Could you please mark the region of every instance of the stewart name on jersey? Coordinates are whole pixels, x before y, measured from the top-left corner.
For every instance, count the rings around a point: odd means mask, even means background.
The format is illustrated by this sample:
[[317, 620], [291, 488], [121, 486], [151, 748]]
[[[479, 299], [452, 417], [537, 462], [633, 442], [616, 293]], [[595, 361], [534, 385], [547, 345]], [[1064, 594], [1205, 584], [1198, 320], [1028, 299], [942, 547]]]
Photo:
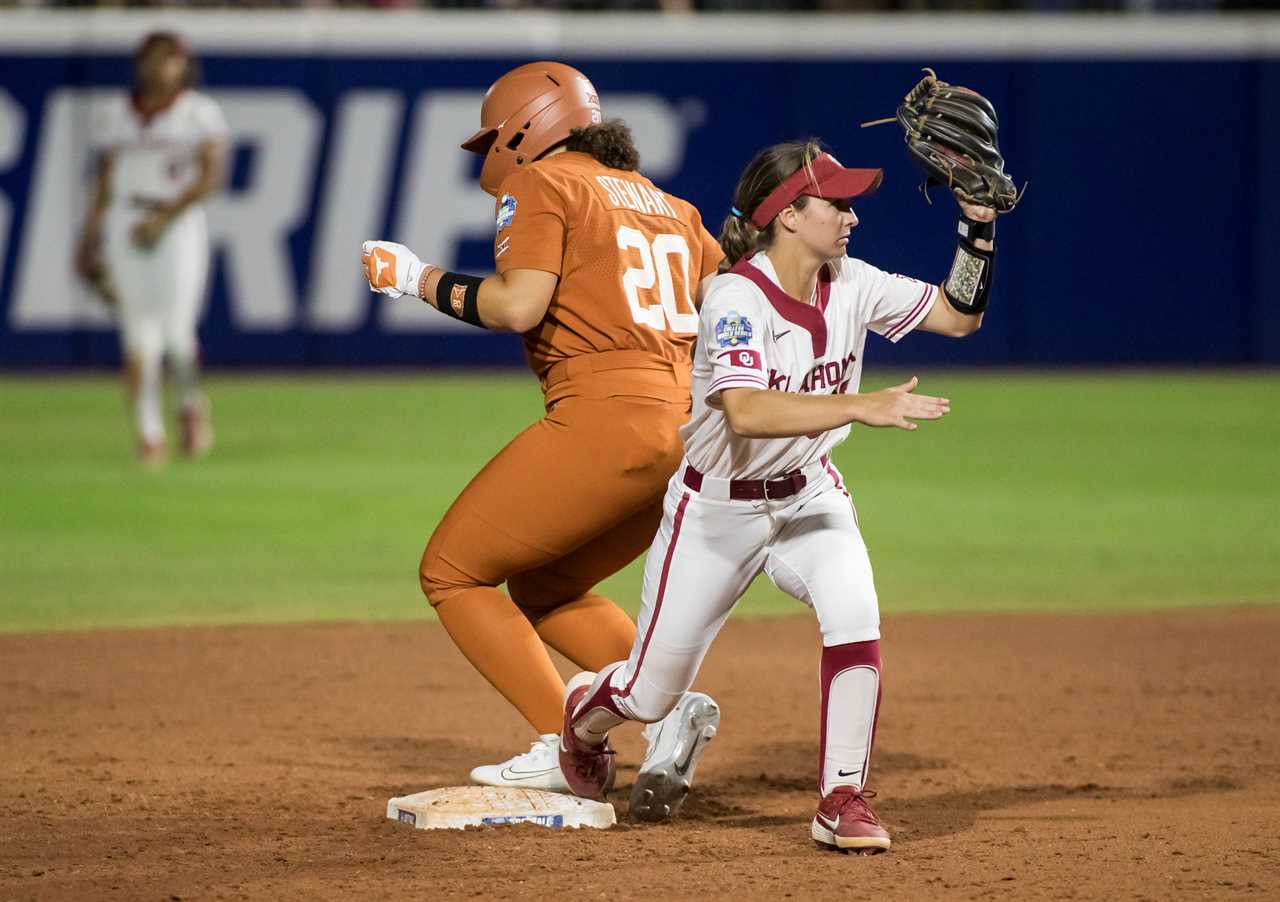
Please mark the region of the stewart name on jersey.
[[760, 252], [713, 279], [699, 313], [699, 336], [694, 357], [692, 417], [681, 431], [687, 461], [704, 474], [721, 478], [756, 479], [776, 477], [818, 462], [849, 435], [850, 427], [797, 438], [749, 439], [735, 435], [729, 427], [718, 395], [727, 388], [749, 388], [819, 394], [854, 393], [858, 392], [867, 330], [896, 342], [918, 325], [929, 312], [937, 296], [937, 286], [913, 278], [887, 273], [855, 258], [841, 258], [820, 271], [812, 305], [784, 294], [767, 254]]
[[569, 151], [549, 156], [516, 170], [503, 181], [496, 210], [495, 263], [500, 274], [516, 269], [536, 269], [558, 275], [557, 287], [542, 322], [523, 335], [527, 359], [544, 384], [553, 366], [569, 358], [619, 350], [648, 352], [663, 371], [687, 368], [698, 326], [695, 302], [701, 280], [714, 273], [723, 257], [722, 249], [703, 225], [699, 212], [690, 203], [660, 190], [640, 173], [608, 168], [587, 154]]

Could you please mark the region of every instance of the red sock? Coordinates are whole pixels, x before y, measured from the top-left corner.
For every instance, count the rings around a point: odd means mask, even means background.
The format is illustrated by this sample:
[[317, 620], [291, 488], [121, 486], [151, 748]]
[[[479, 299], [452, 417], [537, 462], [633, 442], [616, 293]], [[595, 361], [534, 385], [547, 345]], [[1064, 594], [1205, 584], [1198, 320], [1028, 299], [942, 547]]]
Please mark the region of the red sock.
[[851, 785], [859, 789], [866, 786], [881, 694], [879, 641], [873, 640], [823, 648], [821, 662], [821, 730], [819, 772], [819, 790], [823, 797], [837, 785]]

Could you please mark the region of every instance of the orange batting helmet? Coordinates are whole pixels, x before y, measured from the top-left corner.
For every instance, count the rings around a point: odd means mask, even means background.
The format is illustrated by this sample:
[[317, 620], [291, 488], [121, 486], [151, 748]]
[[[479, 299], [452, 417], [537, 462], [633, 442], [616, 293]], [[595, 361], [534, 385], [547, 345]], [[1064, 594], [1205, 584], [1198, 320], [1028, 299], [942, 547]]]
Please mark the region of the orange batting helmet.
[[462, 148], [485, 157], [480, 179], [481, 188], [495, 197], [502, 180], [517, 168], [535, 160], [549, 149], [569, 138], [572, 129], [585, 127], [601, 121], [601, 109], [595, 88], [581, 72], [562, 63], [543, 61], [519, 66], [499, 78], [488, 90], [482, 105], [480, 130], [462, 144]]

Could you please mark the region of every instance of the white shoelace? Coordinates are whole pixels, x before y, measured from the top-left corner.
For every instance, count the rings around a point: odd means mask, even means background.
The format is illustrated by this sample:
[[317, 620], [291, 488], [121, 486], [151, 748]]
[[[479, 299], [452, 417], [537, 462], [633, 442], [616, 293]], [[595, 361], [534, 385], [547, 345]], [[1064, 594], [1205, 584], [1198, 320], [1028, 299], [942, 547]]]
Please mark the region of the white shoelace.
[[519, 764], [526, 765], [533, 769], [540, 767], [550, 767], [558, 763], [558, 756], [559, 734], [542, 734], [532, 743], [529, 751], [513, 758], [508, 764], [512, 765]]

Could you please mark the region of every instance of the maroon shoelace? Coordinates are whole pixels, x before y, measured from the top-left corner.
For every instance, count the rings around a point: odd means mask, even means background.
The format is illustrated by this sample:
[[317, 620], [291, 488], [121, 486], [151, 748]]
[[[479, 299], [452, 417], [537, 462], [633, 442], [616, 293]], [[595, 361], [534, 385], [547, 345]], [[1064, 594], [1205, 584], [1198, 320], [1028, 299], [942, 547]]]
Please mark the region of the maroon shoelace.
[[868, 804], [866, 799], [876, 797], [876, 791], [860, 791], [852, 789], [837, 788], [832, 794], [837, 796], [844, 795], [843, 799], [838, 801], [835, 811], [836, 816], [847, 814], [852, 815], [855, 819], [881, 826], [882, 825], [878, 817]]

